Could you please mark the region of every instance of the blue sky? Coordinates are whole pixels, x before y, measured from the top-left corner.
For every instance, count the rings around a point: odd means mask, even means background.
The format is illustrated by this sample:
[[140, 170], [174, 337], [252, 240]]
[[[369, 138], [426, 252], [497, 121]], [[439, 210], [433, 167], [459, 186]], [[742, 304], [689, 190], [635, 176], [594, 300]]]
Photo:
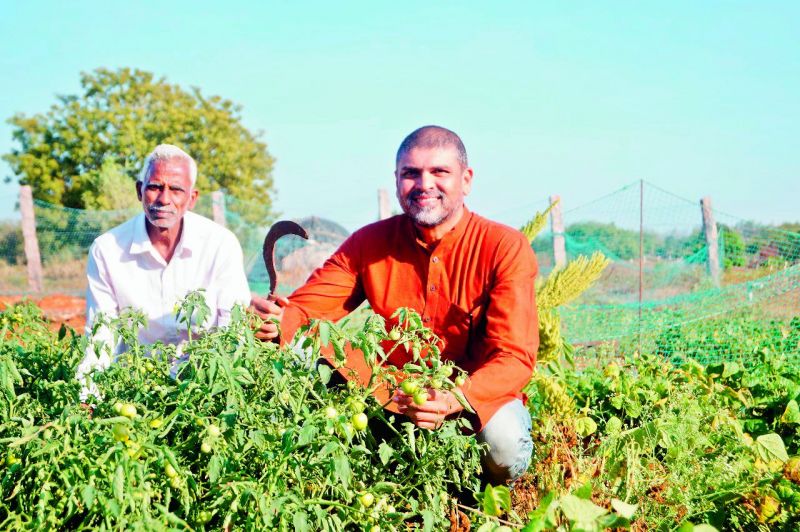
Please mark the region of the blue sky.
[[[673, 1], [669, 2], [224, 2], [0, 2], [0, 118], [45, 111], [57, 95], [77, 92], [80, 72], [102, 67], [137, 66], [183, 86], [198, 86], [206, 95], [218, 94], [242, 105], [245, 125], [262, 134], [275, 158], [276, 207], [285, 217], [324, 216], [353, 229], [377, 218], [377, 188], [393, 186], [393, 154], [404, 135], [420, 125], [436, 123], [457, 131], [465, 141], [477, 177], [467, 204], [476, 211], [514, 226], [523, 223], [549, 194], [560, 193], [567, 210], [642, 178], [689, 200], [710, 194], [719, 210], [767, 223], [800, 219], [800, 2]], [[15, 200], [16, 186], [0, 185], [0, 219], [10, 214]], [[0, 124], [0, 153], [12, 147], [10, 126]], [[11, 175], [8, 165], [0, 162], [0, 177]]]

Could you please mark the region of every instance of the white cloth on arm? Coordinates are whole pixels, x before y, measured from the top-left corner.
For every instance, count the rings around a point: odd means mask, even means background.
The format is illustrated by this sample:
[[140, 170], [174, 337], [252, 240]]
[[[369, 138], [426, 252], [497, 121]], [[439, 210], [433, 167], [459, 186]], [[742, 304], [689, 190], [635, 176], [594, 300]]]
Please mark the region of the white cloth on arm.
[[210, 315], [204, 326], [223, 326], [229, 323], [231, 310], [236, 303], [247, 305], [251, 299], [243, 264], [243, 255], [240, 244], [232, 232], [208, 219], [188, 211], [184, 216], [181, 237], [171, 260], [168, 264], [153, 246], [147, 234], [143, 213], [99, 236], [90, 248], [87, 270], [88, 287], [86, 301], [86, 334], [95, 342], [105, 347], [98, 357], [93, 347], [89, 348], [77, 371], [77, 379], [82, 380], [95, 369], [105, 370], [124, 347], [120, 343], [114, 344], [112, 332], [102, 326], [93, 337], [92, 329], [99, 313], [114, 317], [126, 308], [136, 308], [143, 311], [148, 321], [147, 327], [139, 330], [138, 339], [143, 345], [158, 342], [176, 344], [188, 338], [185, 325], [178, 322], [175, 315], [175, 307], [190, 291], [203, 288]]

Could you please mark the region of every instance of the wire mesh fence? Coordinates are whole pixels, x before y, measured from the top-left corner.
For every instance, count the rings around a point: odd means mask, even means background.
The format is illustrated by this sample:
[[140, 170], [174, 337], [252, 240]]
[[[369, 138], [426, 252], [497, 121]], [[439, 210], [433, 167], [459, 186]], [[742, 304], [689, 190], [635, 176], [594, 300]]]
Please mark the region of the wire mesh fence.
[[[565, 336], [580, 344], [612, 343], [623, 355], [643, 350], [677, 358], [690, 357], [706, 363], [749, 357], [760, 350], [773, 349], [796, 358], [800, 348], [800, 226], [773, 227], [750, 222], [711, 208], [717, 238], [711, 249], [700, 202], [684, 199], [653, 185], [637, 182], [582, 206], [562, 205], [564, 250], [568, 259], [600, 251], [612, 261], [600, 280], [578, 300], [560, 310]], [[82, 295], [84, 290], [87, 249], [98, 235], [139, 213], [139, 209], [116, 211], [89, 211], [70, 209], [35, 200], [36, 231], [43, 269], [43, 292]], [[309, 242], [293, 236], [279, 239], [276, 254], [280, 293], [286, 294], [303, 282], [348, 235], [348, 231], [334, 222], [312, 216], [298, 221], [310, 232]], [[242, 244], [248, 278], [252, 291], [266, 294], [269, 284], [260, 249], [268, 227], [254, 222], [253, 205], [230, 197], [215, 205], [211, 194], [200, 197], [194, 211], [210, 218], [222, 219]], [[17, 220], [0, 221], [0, 294], [25, 294], [28, 290], [22, 231]], [[533, 243], [543, 275], [555, 268], [552, 228], [543, 232]], [[538, 211], [547, 206], [548, 200], [535, 203]], [[719, 275], [713, 275], [712, 261], [718, 264]]]

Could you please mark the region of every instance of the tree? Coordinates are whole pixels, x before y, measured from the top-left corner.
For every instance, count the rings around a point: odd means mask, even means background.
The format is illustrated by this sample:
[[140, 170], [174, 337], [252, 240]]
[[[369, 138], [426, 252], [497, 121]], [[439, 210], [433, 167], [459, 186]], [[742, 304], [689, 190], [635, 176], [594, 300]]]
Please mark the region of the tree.
[[[81, 94], [57, 97], [57, 102], [45, 113], [29, 117], [19, 113], [9, 119], [17, 146], [4, 156], [20, 183], [31, 185], [36, 199], [73, 208], [84, 208], [97, 205], [98, 179], [104, 165], [114, 165], [130, 180], [134, 181], [146, 155], [159, 143], [175, 144], [189, 153], [198, 163], [197, 187], [202, 193], [219, 189], [248, 204], [247, 215], [252, 221], [267, 222], [272, 216], [273, 181], [271, 176], [273, 161], [264, 143], [242, 125], [239, 106], [218, 96], [204, 97], [197, 87], [187, 91], [145, 71], [124, 68], [114, 71], [102, 68], [90, 73], [81, 73]], [[114, 166], [107, 166], [105, 172], [113, 172]]]
[[132, 210], [140, 205], [136, 192], [134, 182], [122, 170], [120, 166], [111, 159], [106, 159], [98, 170], [87, 171], [86, 187], [81, 196], [84, 208], [94, 210]]

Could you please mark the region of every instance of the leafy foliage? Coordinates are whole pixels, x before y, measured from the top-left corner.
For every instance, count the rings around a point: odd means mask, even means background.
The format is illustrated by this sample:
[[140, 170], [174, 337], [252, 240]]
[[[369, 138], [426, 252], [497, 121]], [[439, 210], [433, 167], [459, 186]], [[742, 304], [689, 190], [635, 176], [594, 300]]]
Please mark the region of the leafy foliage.
[[271, 215], [272, 171], [273, 160], [264, 144], [241, 124], [240, 107], [218, 96], [205, 97], [196, 87], [188, 91], [144, 71], [125, 68], [114, 71], [101, 68], [81, 75], [81, 94], [60, 96], [46, 113], [29, 116], [18, 114], [9, 119], [17, 146], [4, 157], [21, 183], [31, 185], [36, 199], [73, 208], [87, 208], [104, 200], [97, 197], [105, 191], [97, 182], [98, 172], [113, 176], [113, 167], [102, 167], [107, 160], [133, 181], [146, 155], [159, 143], [177, 144], [198, 162], [198, 189], [202, 192], [221, 189], [240, 200], [253, 200], [252, 221], [268, 221]]
[[[582, 368], [553, 361], [540, 370], [528, 390], [537, 446], [537, 459], [528, 475], [539, 494], [553, 493], [540, 499], [537, 509], [529, 517], [531, 523], [544, 523], [552, 529], [568, 521], [573, 529], [596, 530], [598, 522], [581, 524], [555, 511], [571, 495], [588, 498], [593, 504], [610, 512], [615, 499], [638, 506], [631, 523], [642, 529], [711, 529], [691, 523], [709, 523], [720, 529], [753, 530], [796, 529], [800, 522], [800, 459], [794, 457], [800, 449], [800, 367], [783, 353], [763, 346], [750, 358], [703, 366], [689, 358], [637, 354], [627, 361], [617, 357], [612, 346], [599, 346], [581, 352]], [[778, 341], [793, 343], [797, 353], [798, 337], [792, 338], [794, 321], [762, 328], [754, 316], [736, 316], [728, 341], [739, 341], [745, 333], [756, 346]]]
[[[113, 366], [93, 377], [104, 399], [90, 412], [80, 407], [74, 371], [86, 348], [88, 339], [63, 328], [57, 335], [48, 330], [35, 306], [17, 305], [0, 314], [0, 447], [4, 451], [0, 468], [0, 525], [4, 529], [114, 528], [162, 529], [167, 528], [340, 530], [357, 527], [401, 528], [404, 522], [441, 530], [454, 503], [448, 494], [475, 489], [480, 450], [476, 438], [462, 434], [463, 420], [448, 421], [437, 431], [420, 430], [389, 415], [363, 387], [334, 385], [330, 366], [314, 363], [323, 344], [355, 344], [373, 354], [375, 364], [384, 357], [380, 342], [388, 338], [382, 319], [372, 315], [360, 327], [341, 328], [327, 322], [315, 322], [306, 331], [306, 350], [285, 349], [255, 340], [248, 317], [238, 308], [229, 327], [196, 333], [181, 351], [189, 358], [177, 365], [175, 345], [141, 346], [136, 341], [137, 328], [144, 324], [140, 313], [126, 313], [112, 324], [130, 348]], [[438, 365], [411, 375], [423, 381], [443, 367], [424, 339], [430, 332], [417, 326], [420, 317], [406, 312], [406, 325], [397, 341], [418, 343]], [[185, 302], [180, 312], [186, 327], [204, 322], [203, 297], [197, 293]]]

